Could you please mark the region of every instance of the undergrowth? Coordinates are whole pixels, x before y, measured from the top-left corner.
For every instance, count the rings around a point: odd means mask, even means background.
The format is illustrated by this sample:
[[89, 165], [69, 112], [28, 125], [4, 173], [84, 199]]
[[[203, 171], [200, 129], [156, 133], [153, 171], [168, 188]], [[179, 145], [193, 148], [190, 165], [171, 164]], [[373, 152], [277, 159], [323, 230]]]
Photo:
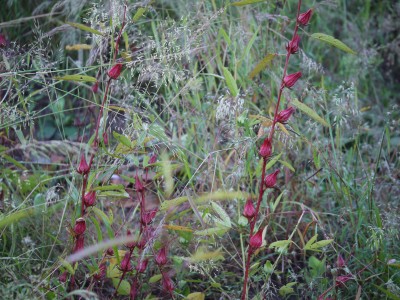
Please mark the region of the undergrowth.
[[[258, 299], [400, 299], [399, 214], [399, 70], [398, 25], [400, 5], [391, 1], [300, 1], [300, 13], [313, 9], [308, 25], [299, 27], [300, 44], [285, 68], [286, 48], [294, 33], [298, 1], [239, 1], [237, 6], [233, 1], [156, 1], [90, 0], [30, 1], [7, 0], [0, 14], [0, 299], [211, 299]], [[301, 70], [302, 76], [279, 94], [286, 71], [289, 75]], [[259, 151], [271, 135], [274, 139], [265, 158]], [[265, 186], [264, 175], [280, 169], [272, 184]], [[287, 119], [278, 121], [276, 113], [292, 106]], [[323, 33], [342, 42], [325, 42], [314, 33]], [[257, 213], [251, 215], [253, 202]]]

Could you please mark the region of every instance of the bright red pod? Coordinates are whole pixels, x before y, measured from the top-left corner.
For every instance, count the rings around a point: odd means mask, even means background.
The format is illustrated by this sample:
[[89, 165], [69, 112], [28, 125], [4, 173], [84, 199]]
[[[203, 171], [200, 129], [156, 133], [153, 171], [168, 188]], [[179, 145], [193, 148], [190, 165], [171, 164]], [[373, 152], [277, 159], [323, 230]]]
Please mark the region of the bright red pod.
[[84, 201], [84, 203], [86, 207], [90, 207], [95, 205], [96, 197], [96, 193], [95, 191], [91, 191], [87, 193], [86, 193], [83, 199]]
[[300, 14], [297, 20], [299, 24], [299, 25], [306, 26], [308, 25], [312, 15], [313, 11], [314, 10], [310, 9], [305, 12]]
[[124, 66], [120, 63], [116, 63], [108, 72], [108, 76], [112, 79], [117, 79], [120, 75], [122, 71], [123, 67]]
[[155, 210], [145, 211], [143, 212], [141, 216], [141, 221], [142, 225], [146, 226], [150, 224], [153, 220], [156, 215], [157, 211], [157, 209], [153, 209]]
[[262, 246], [263, 238], [263, 228], [260, 229], [260, 230], [251, 237], [249, 243], [250, 247], [254, 249], [255, 250], [261, 247]]
[[84, 175], [88, 174], [90, 170], [85, 158], [85, 156], [83, 153], [81, 156], [81, 159], [78, 167], [77, 170], [78, 173]]
[[272, 153], [272, 146], [271, 141], [267, 138], [266, 138], [261, 146], [259, 151], [259, 155], [264, 158], [265, 158], [269, 157]]
[[161, 266], [165, 265], [167, 262], [167, 252], [166, 247], [162, 247], [159, 251], [155, 257], [155, 260], [158, 265]]
[[120, 267], [121, 271], [126, 272], [128, 272], [132, 270], [132, 267], [130, 257], [131, 256], [130, 252], [126, 252], [124, 257], [122, 261], [121, 262]]
[[163, 288], [170, 293], [174, 290], [174, 285], [172, 281], [169, 276], [165, 273], [164, 272], [163, 280], [162, 285], [163, 283]]
[[289, 53], [294, 54], [298, 52], [299, 46], [300, 36], [296, 34], [291, 41], [287, 44], [286, 48], [288, 52]]
[[292, 114], [294, 113], [295, 109], [292, 107], [288, 107], [288, 108], [279, 112], [277, 116], [277, 120], [276, 121], [280, 123], [284, 123], [288, 121]]
[[245, 204], [243, 212], [243, 216], [247, 218], [248, 220], [252, 219], [255, 215], [256, 214], [256, 210], [254, 206], [253, 202], [251, 198], [248, 198]]
[[277, 181], [277, 177], [280, 171], [281, 170], [276, 170], [276, 171], [270, 174], [265, 177], [264, 181], [266, 188], [273, 188], [275, 185]]
[[82, 235], [86, 230], [86, 223], [84, 218], [78, 218], [76, 221], [74, 228], [74, 231], [76, 235]]
[[292, 74], [290, 74], [284, 77], [284, 82], [283, 80], [284, 87], [289, 88], [293, 87], [296, 83], [298, 80], [298, 79], [302, 77], [302, 73], [300, 71]]
[[148, 259], [144, 259], [146, 260], [140, 260], [137, 265], [136, 268], [136, 270], [140, 273], [144, 273], [147, 267], [148, 263]]

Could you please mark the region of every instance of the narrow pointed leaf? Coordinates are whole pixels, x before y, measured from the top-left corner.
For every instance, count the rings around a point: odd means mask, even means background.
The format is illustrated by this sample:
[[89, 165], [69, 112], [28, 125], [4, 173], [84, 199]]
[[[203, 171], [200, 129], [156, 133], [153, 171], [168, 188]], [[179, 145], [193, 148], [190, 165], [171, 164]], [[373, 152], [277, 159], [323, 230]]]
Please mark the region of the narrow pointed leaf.
[[339, 40], [334, 38], [334, 37], [321, 33], [315, 33], [310, 36], [313, 38], [322, 41], [331, 45], [341, 50], [351, 54], [355, 55], [358, 53], [356, 52], [350, 48], [345, 44]]
[[268, 67], [276, 55], [277, 54], [267, 54], [253, 69], [248, 76], [251, 80], [252, 79], [267, 67]]
[[66, 23], [74, 27], [84, 31], [92, 33], [98, 35], [102, 35], [100, 36], [104, 35], [99, 31], [85, 25], [77, 23], [67, 22]]
[[236, 97], [238, 94], [239, 93], [238, 88], [236, 82], [234, 78], [230, 72], [227, 68], [223, 67], [223, 74], [227, 84], [228, 88], [230, 91], [233, 97]]
[[243, 6], [251, 4], [254, 4], [266, 1], [264, 0], [241, 0], [243, 1], [239, 1], [231, 3], [231, 5], [236, 6]]
[[310, 107], [296, 99], [291, 102], [291, 104], [309, 116], [313, 119], [318, 122], [324, 126], [329, 127], [329, 124], [313, 110]]
[[97, 81], [95, 77], [84, 75], [80, 75], [76, 74], [78, 75], [72, 75], [58, 76], [54, 78], [57, 80], [73, 81], [78, 82], [95, 82]]

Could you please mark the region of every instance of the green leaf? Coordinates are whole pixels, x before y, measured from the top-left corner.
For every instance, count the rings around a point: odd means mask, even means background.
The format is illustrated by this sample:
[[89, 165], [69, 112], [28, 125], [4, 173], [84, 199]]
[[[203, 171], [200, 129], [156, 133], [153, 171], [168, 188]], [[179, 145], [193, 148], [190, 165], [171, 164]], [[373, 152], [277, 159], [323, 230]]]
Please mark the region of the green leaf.
[[124, 198], [128, 198], [130, 197], [129, 194], [125, 191], [103, 191], [98, 194], [98, 197], [109, 197]]
[[149, 283], [153, 283], [157, 282], [161, 280], [162, 276], [161, 274], [157, 274], [153, 276], [149, 279]]
[[13, 158], [10, 156], [6, 154], [1, 154], [2, 157], [6, 160], [13, 164], [17, 167], [24, 170], [26, 169], [21, 163], [17, 161]]
[[221, 206], [214, 202], [211, 202], [211, 205], [213, 209], [218, 215], [220, 218], [217, 222], [222, 225], [228, 228], [231, 228], [231, 221], [229, 216]]
[[75, 271], [72, 265], [67, 261], [60, 257], [59, 259], [61, 264], [64, 266], [71, 275], [74, 275], [75, 273]]
[[320, 242], [315, 242], [317, 238], [317, 234], [316, 234], [308, 241], [304, 248], [304, 250], [315, 251], [320, 251], [319, 249], [324, 247], [328, 245], [333, 242], [333, 239], [318, 241]]
[[140, 7], [142, 8], [139, 8], [135, 14], [132, 19], [134, 21], [132, 22], [137, 22], [143, 15], [147, 10], [147, 8]]
[[270, 244], [269, 247], [270, 249], [275, 248], [286, 248], [291, 242], [291, 240], [279, 240], [281, 241], [277, 241]]
[[232, 6], [243, 6], [247, 5], [252, 4], [263, 2], [266, 0], [244, 0], [240, 1], [231, 3]]
[[289, 169], [293, 172], [295, 172], [295, 168], [288, 162], [280, 160], [279, 161], [280, 163]]
[[351, 54], [355, 55], [358, 53], [356, 52], [350, 48], [345, 44], [339, 40], [334, 38], [334, 37], [321, 33], [315, 33], [310, 36], [313, 38], [322, 41], [331, 45], [341, 50]]
[[223, 37], [223, 38], [229, 47], [230, 43], [231, 45], [231, 40], [225, 30], [221, 27], [219, 30], [219, 31], [218, 35]]
[[309, 107], [296, 99], [292, 101], [291, 104], [318, 122], [324, 126], [329, 127], [329, 124], [313, 110]]
[[280, 154], [279, 154], [274, 157], [268, 162], [266, 166], [266, 170], [268, 170], [278, 161], [282, 154], [281, 152]]
[[296, 282], [292, 282], [290, 283], [289, 283], [283, 286], [279, 289], [279, 294], [282, 296], [288, 296], [286, 295], [290, 294], [294, 292], [294, 289], [291, 287], [297, 284]]
[[95, 82], [97, 81], [95, 77], [83, 75], [76, 74], [78, 75], [72, 75], [58, 76], [54, 78], [57, 80], [73, 81], [78, 82]]
[[388, 298], [395, 300], [400, 300], [400, 297], [387, 290], [380, 286], [373, 284], [374, 286], [384, 293], [385, 293]]
[[238, 88], [236, 82], [234, 78], [230, 72], [227, 68], [223, 67], [223, 74], [227, 84], [228, 88], [230, 91], [233, 97], [236, 97], [238, 94], [239, 93]]
[[276, 54], [267, 54], [253, 69], [248, 76], [251, 80], [252, 79], [269, 65], [272, 61], [275, 58]]
[[210, 236], [215, 234], [219, 236], [223, 235], [225, 233], [229, 230], [229, 228], [219, 227], [213, 227], [208, 229], [196, 231], [193, 233], [196, 235], [206, 236]]
[[104, 34], [99, 31], [94, 29], [93, 29], [85, 25], [77, 23], [67, 22], [66, 23], [74, 27], [82, 30], [85, 31], [98, 35], [102, 35]]
[[[118, 294], [121, 295], [129, 295], [130, 293], [130, 287], [131, 289], [130, 283], [126, 280], [122, 280], [117, 291]], [[115, 288], [118, 286], [120, 279], [118, 278], [112, 278], [112, 281]]]
[[118, 185], [111, 185], [99, 186], [92, 189], [93, 190], [105, 191], [114, 190], [124, 190], [124, 185], [120, 184], [116, 184]]
[[113, 135], [115, 139], [117, 139], [120, 143], [129, 148], [134, 148], [136, 144], [136, 143], [131, 141], [130, 138], [124, 135], [118, 133], [114, 131], [113, 130]]

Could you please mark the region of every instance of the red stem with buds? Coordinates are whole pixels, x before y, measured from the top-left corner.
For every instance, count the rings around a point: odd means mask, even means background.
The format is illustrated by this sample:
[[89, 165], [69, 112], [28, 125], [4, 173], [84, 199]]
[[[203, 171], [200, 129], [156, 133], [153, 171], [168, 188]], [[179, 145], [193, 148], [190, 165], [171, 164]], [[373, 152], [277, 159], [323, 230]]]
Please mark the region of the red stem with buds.
[[[272, 144], [275, 130], [275, 126], [278, 121], [277, 119], [283, 90], [286, 86], [284, 81], [286, 76], [288, 67], [289, 59], [292, 53], [292, 52], [288, 50], [287, 53], [282, 77], [278, 94], [277, 102], [275, 107], [274, 116], [270, 132], [268, 138]], [[261, 159], [263, 159], [262, 172], [260, 182], [259, 194], [256, 207], [256, 213], [254, 218], [250, 222], [250, 231], [249, 240], [253, 237], [255, 225], [259, 214], [260, 206], [265, 190], [266, 190], [264, 181], [266, 173], [266, 166], [269, 156], [265, 156]], [[247, 252], [247, 258], [245, 266], [245, 270], [243, 286], [241, 299], [244, 300], [246, 299], [247, 291], [247, 286], [249, 274], [250, 264], [251, 258], [255, 251], [256, 250], [249, 246]], [[296, 22], [294, 31], [291, 41], [297, 35], [298, 29], [300, 25], [298, 19], [300, 14], [301, 0], [298, 0], [298, 5], [297, 9]], [[267, 208], [267, 217], [269, 217], [269, 208]]]

